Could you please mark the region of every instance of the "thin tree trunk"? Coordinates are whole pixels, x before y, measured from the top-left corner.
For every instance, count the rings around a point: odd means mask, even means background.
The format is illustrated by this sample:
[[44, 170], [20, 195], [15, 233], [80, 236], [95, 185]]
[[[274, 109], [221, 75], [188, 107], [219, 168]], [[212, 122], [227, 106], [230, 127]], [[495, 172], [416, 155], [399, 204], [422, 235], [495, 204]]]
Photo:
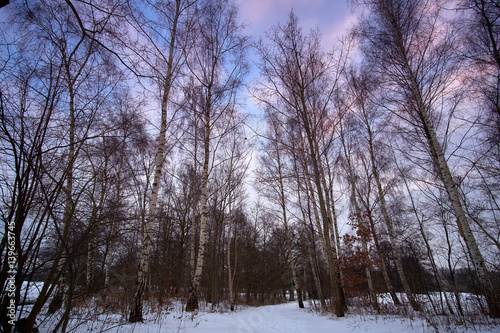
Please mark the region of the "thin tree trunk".
[[383, 257], [381, 248], [377, 233], [376, 233], [374, 220], [371, 214], [371, 210], [368, 210], [368, 218], [376, 249], [379, 254], [381, 263], [381, 267], [384, 280], [389, 293], [393, 301], [394, 305], [398, 306], [402, 305], [396, 293], [395, 292], [387, 270], [387, 263]]
[[190, 280], [191, 282], [194, 278], [195, 271], [196, 265], [196, 236], [197, 232], [196, 227], [196, 214], [195, 208], [196, 210], [196, 206], [193, 202], [193, 204], [190, 229], [190, 270], [189, 274]]
[[[231, 243], [232, 221], [232, 207], [231, 192], [229, 195], [229, 220], [228, 224], [227, 245], [227, 263], [228, 277], [229, 295], [230, 307], [230, 311], [234, 311], [234, 302], [235, 304], [233, 286], [234, 280], [233, 282], [234, 277], [231, 266]], [[236, 238], [235, 240], [235, 245], [236, 243]]]
[[[335, 208], [335, 204], [333, 198], [334, 197], [330, 198], [330, 193], [329, 188], [327, 185], [325, 175], [322, 167], [320, 164], [320, 175], [322, 180], [322, 184], [325, 192], [325, 197], [327, 213], [329, 217], [329, 230], [331, 231], [331, 235], [330, 235], [332, 246], [334, 249], [334, 255], [338, 264], [339, 263], [341, 250], [340, 245], [340, 236], [338, 232], [337, 219]], [[336, 279], [339, 283], [339, 293], [341, 301], [340, 302], [344, 305], [344, 309], [347, 310], [347, 305], [345, 295], [345, 284], [343, 274], [339, 264], [338, 266]]]
[[[297, 274], [296, 270], [295, 261], [293, 255], [291, 243], [290, 239], [290, 235], [288, 223], [288, 219], [286, 211], [286, 199], [284, 190], [283, 177], [281, 163], [280, 152], [278, 147], [276, 147], [276, 154], [278, 170], [278, 177], [280, 196], [281, 211], [283, 219], [283, 223], [285, 228], [285, 235], [291, 271], [294, 284], [297, 291], [298, 301], [299, 308], [304, 308], [302, 296], [302, 291]], [[291, 293], [290, 297], [293, 297], [293, 294]]]
[[177, 26], [181, 11], [181, 7], [180, 0], [177, 0], [175, 15], [173, 19], [170, 41], [166, 75], [163, 87], [163, 93], [161, 107], [161, 117], [160, 132], [155, 160], [155, 171], [152, 189], [149, 206], [149, 214], [145, 224], [142, 236], [141, 249], [141, 257], [138, 272], [138, 277], [135, 288], [134, 295], [129, 318], [129, 322], [143, 322], [143, 301], [150, 269], [151, 236], [156, 215], [158, 195], [162, 172], [165, 152], [166, 135], [167, 125], [167, 108], [173, 77], [174, 50], [176, 45], [177, 31]]
[[405, 275], [401, 262], [400, 254], [398, 250], [391, 220], [388, 213], [385, 199], [385, 195], [383, 191], [378, 170], [376, 163], [372, 134], [370, 128], [367, 129], [368, 135], [369, 150], [373, 174], [378, 192], [378, 196], [383, 217], [388, 233], [392, 251], [393, 252], [395, 264], [406, 295], [412, 308], [416, 311], [420, 311], [421, 307], [415, 299], [412, 293]]
[[396, 267], [398, 274], [403, 285], [403, 288], [412, 308], [416, 311], [420, 311], [420, 306], [415, 300], [411, 291], [408, 283], [401, 263], [400, 254], [396, 244], [396, 240], [394, 234], [391, 221], [387, 209], [385, 199], [383, 192], [378, 174], [374, 172], [374, 177], [376, 181], [379, 194], [379, 199], [383, 216], [384, 221], [388, 232], [391, 249], [393, 253]]
[[[66, 196], [65, 209], [63, 219], [63, 230], [60, 235], [61, 247], [61, 252], [59, 264], [59, 269], [62, 273], [58, 279], [56, 292], [49, 305], [48, 314], [53, 314], [62, 306], [67, 284], [66, 281], [65, 269], [68, 261], [69, 247], [68, 241], [69, 229], [74, 211], [74, 202], [72, 197], [73, 187], [73, 178], [75, 154], [75, 130], [76, 121], [74, 100], [75, 102], [74, 91], [72, 85], [72, 80], [69, 80], [69, 93], [70, 97], [69, 102], [70, 119], [69, 140], [69, 146], [66, 188], [64, 189]], [[69, 79], [69, 66], [67, 63], [66, 68]]]
[[[330, 272], [330, 281], [332, 289], [335, 307], [334, 312], [337, 317], [343, 317], [346, 306], [344, 292], [339, 280], [339, 270], [338, 259], [336, 249], [332, 247], [330, 235], [330, 227], [331, 223], [327, 210], [321, 180], [320, 170], [316, 152], [315, 145], [309, 126], [307, 116], [303, 117], [305, 124], [306, 136], [310, 149], [311, 159], [313, 167], [314, 177], [319, 203], [319, 205], [317, 205], [311, 180], [308, 173], [307, 166], [307, 160], [305, 157], [305, 150], [301, 149], [304, 166], [304, 172], [315, 214], [318, 230], [322, 239], [322, 243], [328, 263]], [[322, 228], [317, 208], [320, 207], [321, 220], [324, 223]]]
[[[431, 263], [431, 266], [433, 270], [440, 294], [441, 304], [441, 308], [443, 315], [445, 311], [444, 306], [442, 301], [443, 289], [443, 284], [441, 280], [438, 268], [434, 258], [433, 252], [426, 235], [425, 234], [423, 222], [421, 218], [419, 217], [416, 205], [412, 194], [409, 187], [406, 177], [402, 171], [396, 163], [404, 182], [411, 202], [414, 213], [419, 224], [419, 228], [426, 247], [429, 259]], [[445, 300], [450, 311], [452, 315], [454, 312], [445, 293], [444, 294]]]
[[[361, 236], [362, 248], [363, 253], [365, 253], [366, 257], [364, 261], [365, 274], [366, 276], [369, 292], [370, 298], [372, 305], [378, 314], [380, 312], [380, 308], [378, 302], [376, 293], [374, 289], [374, 286], [371, 274], [371, 271], [369, 259], [369, 254], [367, 244], [366, 237], [363, 232]], [[356, 214], [356, 219], [359, 224], [358, 228], [362, 231], [365, 227], [362, 224], [362, 214], [355, 196], [355, 190], [353, 186], [352, 191], [352, 198]]]
[[306, 182], [309, 189], [309, 199], [313, 208], [316, 224], [326, 258], [327, 258], [329, 268], [330, 276], [330, 281], [334, 300], [335, 308], [335, 313], [338, 317], [342, 317], [344, 314], [344, 307], [341, 303], [338, 283], [337, 276], [338, 266], [333, 254], [333, 249], [332, 249], [329, 236], [325, 234], [321, 225], [320, 218], [311, 181], [306, 173]]
[[208, 213], [207, 208], [207, 198], [208, 176], [210, 157], [210, 108], [205, 113], [205, 129], [204, 152], [204, 159], [202, 181], [201, 204], [200, 237], [198, 251], [198, 256], [191, 285], [188, 294], [188, 298], [185, 310], [189, 313], [198, 309], [198, 290], [201, 280], [201, 276], [203, 267], [205, 252], [206, 237], [207, 217]]
[[[113, 257], [112, 256], [112, 245], [111, 243], [108, 247], [108, 249], [105, 260], [105, 268], [104, 287], [106, 291], [109, 288], [110, 276], [110, 270], [112, 262]], [[108, 294], [105, 291], [105, 293], [104, 295]]]
[[[307, 247], [308, 249], [308, 254], [312, 271], [313, 277], [320, 302], [322, 309], [322, 313], [326, 313], [328, 309], [325, 300], [322, 290], [321, 281], [317, 269], [319, 265], [318, 264], [317, 259], [315, 242], [314, 231], [312, 220], [310, 212], [310, 208], [308, 209], [309, 213], [308, 215], [309, 219], [309, 224], [310, 228], [311, 238]], [[305, 220], [305, 215], [304, 218]]]
[[[193, 281], [196, 267], [196, 238], [197, 234], [196, 225], [196, 214], [198, 202], [197, 194], [195, 192], [194, 195], [192, 205], [192, 212], [190, 230], [190, 267], [189, 282]], [[193, 188], [197, 190], [198, 184], [198, 165], [197, 161], [198, 155], [198, 124], [195, 119], [194, 152], [193, 177]]]
[[[411, 67], [406, 46], [401, 35], [400, 27], [396, 25], [392, 28], [394, 45], [399, 53], [401, 60], [401, 69], [406, 77], [407, 87], [411, 92], [416, 104], [416, 109], [423, 130], [428, 143], [429, 153], [435, 168], [443, 183], [450, 201], [452, 205], [458, 228], [467, 248], [471, 260], [475, 268], [480, 281], [482, 290], [488, 303], [491, 318], [500, 318], [500, 297], [493, 286], [488, 270], [463, 208], [459, 193], [457, 187], [453, 178], [440, 143], [438, 139], [428, 113], [428, 105], [425, 104], [420, 85], [417, 81], [415, 73]], [[392, 17], [392, 13], [386, 11], [382, 14], [388, 17]]]
[[[356, 184], [354, 174], [354, 172], [351, 161], [351, 157], [348, 153], [342, 129], [341, 128], [342, 133], [341, 137], [344, 154], [347, 162], [348, 174], [348, 178], [350, 185], [351, 191], [351, 201], [354, 207], [355, 220], [358, 224], [358, 230], [362, 230], [364, 227], [362, 224], [362, 214], [356, 196]], [[367, 245], [366, 236], [361, 235], [362, 250], [366, 255], [366, 259], [364, 262], [365, 273], [369, 291], [370, 299], [371, 303], [375, 310], [379, 313], [380, 309], [371, 274], [371, 270], [370, 265], [368, 258], [369, 255]]]
[[293, 256], [288, 226], [286, 222], [285, 225], [285, 235], [286, 239], [287, 247], [290, 263], [290, 265], [292, 273], [292, 277], [294, 282], [295, 288], [297, 291], [298, 302], [299, 308], [304, 308], [304, 306], [302, 296], [302, 290], [301, 286], [299, 282], [298, 276], [296, 271], [295, 260]]
[[93, 252], [94, 243], [91, 235], [89, 235], [90, 237], [89, 241], [87, 245], [87, 257], [86, 278], [86, 284], [88, 288], [92, 288], [93, 282], [94, 264], [94, 250]]
[[[328, 309], [325, 300], [322, 290], [321, 282], [317, 271], [316, 250], [314, 233], [315, 233], [312, 220], [310, 197], [307, 194], [307, 215], [302, 203], [301, 186], [300, 178], [298, 174], [298, 170], [296, 170], [297, 184], [297, 195], [299, 202], [299, 206], [301, 210], [304, 224], [306, 228], [310, 230], [310, 239], [307, 245], [308, 254], [316, 290], [319, 298], [323, 313], [326, 313]], [[309, 224], [305, 223], [308, 219]], [[317, 214], [316, 212], [315, 217], [318, 218]], [[314, 259], [313, 256], [313, 250], [314, 252]]]
[[447, 228], [445, 219], [443, 218], [442, 220], [445, 233], [445, 237], [447, 242], [448, 247], [447, 256], [447, 262], [450, 275], [454, 294], [459, 314], [463, 317], [464, 317], [464, 313], [459, 292], [457, 287], [455, 275], [452, 263], [451, 261], [453, 249], [452, 251], [452, 245], [449, 236], [448, 228]]

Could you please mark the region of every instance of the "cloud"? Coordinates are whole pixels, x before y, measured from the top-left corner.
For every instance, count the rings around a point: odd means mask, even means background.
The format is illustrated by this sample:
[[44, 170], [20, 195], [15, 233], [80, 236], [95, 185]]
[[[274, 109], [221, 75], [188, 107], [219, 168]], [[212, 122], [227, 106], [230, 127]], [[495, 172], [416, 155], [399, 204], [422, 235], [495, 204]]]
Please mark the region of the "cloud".
[[331, 28], [323, 33], [323, 41], [326, 45], [330, 46], [336, 44], [341, 37], [347, 35], [352, 28], [358, 23], [359, 19], [359, 15], [355, 13], [351, 13], [341, 21], [331, 26]]
[[273, 8], [276, 4], [272, 1], [260, 0], [254, 0], [250, 1], [246, 0], [239, 0], [240, 15], [246, 20], [250, 20], [254, 24], [266, 19], [272, 14]]
[[[321, 13], [323, 8], [331, 6], [331, 2], [324, 0], [240, 0], [236, 0], [240, 10], [240, 17], [245, 21], [250, 22], [250, 32], [259, 34], [268, 29], [279, 22], [283, 23], [286, 21], [289, 11], [293, 8], [296, 14], [304, 25], [308, 27], [313, 24], [317, 27], [318, 23], [318, 19], [314, 16], [314, 12]], [[332, 1], [335, 3], [338, 1], [345, 2], [345, 0]]]

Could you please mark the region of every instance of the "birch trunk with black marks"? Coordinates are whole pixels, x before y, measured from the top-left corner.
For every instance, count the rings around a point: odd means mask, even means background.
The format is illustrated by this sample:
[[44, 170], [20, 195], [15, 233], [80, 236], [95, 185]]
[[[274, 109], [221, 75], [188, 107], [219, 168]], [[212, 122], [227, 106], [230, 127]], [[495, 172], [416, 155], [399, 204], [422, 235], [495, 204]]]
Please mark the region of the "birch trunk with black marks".
[[459, 192], [456, 185], [443, 152], [443, 150], [435, 132], [424, 104], [418, 85], [408, 65], [407, 67], [408, 75], [409, 76], [413, 92], [417, 99], [418, 111], [429, 147], [429, 151], [434, 165], [440, 176], [452, 205], [458, 228], [467, 248], [471, 260], [481, 283], [482, 290], [487, 301], [491, 318], [500, 318], [500, 298], [494, 287], [484, 260], [474, 235], [471, 228], [461, 201]]
[[[317, 293], [320, 300], [321, 307], [322, 313], [326, 313], [328, 310], [322, 290], [321, 282], [317, 270], [318, 265], [316, 253], [315, 238], [315, 232], [312, 219], [313, 220], [311, 212], [311, 199], [309, 195], [308, 196], [309, 190], [308, 182], [305, 186], [306, 188], [307, 208], [307, 212], [303, 205], [302, 200], [302, 191], [300, 177], [298, 172], [296, 162], [295, 165], [295, 172], [297, 180], [297, 196], [305, 228], [309, 230], [310, 235], [307, 246], [308, 256], [313, 277]], [[316, 209], [315, 214], [315, 219], [319, 218]]]
[[177, 32], [177, 27], [182, 10], [180, 0], [176, 0], [176, 8], [173, 20], [169, 45], [169, 50], [166, 75], [163, 84], [163, 88], [161, 106], [161, 118], [160, 131], [158, 139], [158, 145], [155, 158], [155, 170], [149, 205], [149, 213], [145, 223], [141, 239], [141, 253], [138, 271], [138, 277], [135, 288], [129, 319], [131, 323], [143, 321], [143, 303], [150, 271], [150, 267], [151, 237], [156, 216], [158, 196], [165, 154], [167, 122], [167, 112], [168, 102], [174, 74], [174, 50], [176, 46]]
[[[348, 181], [349, 181], [351, 196], [351, 201], [353, 205], [354, 209], [354, 219], [358, 225], [359, 230], [363, 229], [362, 222], [362, 213], [357, 201], [356, 192], [356, 184], [354, 172], [351, 161], [351, 156], [348, 152], [347, 146], [345, 141], [344, 132], [341, 126], [341, 138], [344, 154], [347, 164]], [[361, 237], [362, 249], [363, 252], [367, 257], [364, 263], [365, 274], [368, 286], [370, 298], [372, 305], [378, 314], [380, 312], [380, 308], [378, 302], [376, 293], [374, 289], [373, 279], [372, 278], [370, 264], [368, 258], [368, 250], [366, 238], [363, 234]]]
[[[234, 275], [236, 275], [232, 272], [231, 255], [231, 246], [232, 220], [233, 219], [232, 212], [232, 207], [231, 192], [229, 195], [229, 204], [228, 202], [229, 210], [229, 220], [228, 224], [227, 245], [227, 260], [228, 280], [229, 292], [230, 312], [235, 310], [234, 306], [235, 304], [234, 292], [233, 288], [234, 282]], [[235, 272], [236, 270], [236, 261], [235, 263]], [[235, 246], [236, 244], [236, 236], [235, 238]]]
[[285, 230], [285, 235], [288, 254], [289, 259], [290, 263], [290, 267], [294, 284], [297, 291], [298, 302], [299, 308], [304, 308], [302, 296], [302, 291], [301, 287], [296, 270], [295, 260], [293, 256], [288, 222], [288, 218], [286, 210], [286, 199], [283, 181], [283, 174], [282, 169], [281, 158], [280, 154], [279, 147], [276, 147], [275, 151], [276, 155], [276, 159], [278, 175], [277, 181], [278, 180], [280, 200], [281, 211]]
[[[361, 33], [367, 40], [373, 41], [370, 47], [366, 48], [375, 64], [384, 69], [384, 73], [393, 86], [399, 88], [403, 104], [411, 107], [410, 111], [405, 107], [405, 116], [411, 115], [415, 126], [426, 140], [428, 152], [437, 175], [442, 181], [452, 207], [460, 234], [464, 241], [469, 255], [480, 281], [482, 291], [487, 301], [491, 318], [500, 318], [500, 297], [494, 287], [485, 262], [471, 228], [461, 200], [457, 185], [454, 180], [431, 118], [435, 98], [442, 98], [448, 87], [455, 83], [456, 77], [454, 71], [456, 67], [451, 63], [456, 47], [449, 40], [450, 32], [446, 31], [437, 20], [439, 7], [434, 7], [434, 2], [407, 1], [404, 7], [397, 2], [376, 0], [371, 2], [366, 2], [372, 9], [372, 25]], [[376, 48], [380, 48], [379, 42], [384, 43], [384, 49], [388, 50], [383, 56]]]
[[[205, 127], [204, 150], [204, 160], [202, 177], [201, 200], [201, 211], [200, 230], [198, 251], [198, 255], [194, 269], [194, 273], [192, 278], [191, 285], [188, 292], [188, 297], [185, 309], [185, 311], [190, 312], [194, 311], [198, 309], [198, 290], [201, 280], [205, 254], [206, 234], [208, 210], [207, 205], [207, 194], [209, 173], [210, 155], [210, 141], [211, 125], [210, 108], [206, 108], [204, 120]], [[208, 99], [208, 105], [211, 105], [211, 92], [209, 88]]]
[[[305, 175], [311, 204], [313, 208], [316, 224], [326, 258], [328, 263], [330, 275], [330, 280], [334, 305], [334, 310], [337, 317], [342, 317], [344, 316], [345, 298], [341, 296], [340, 288], [341, 290], [340, 282], [338, 279], [338, 271], [339, 269], [337, 259], [335, 255], [335, 251], [332, 246], [328, 229], [329, 227], [328, 222], [328, 218], [326, 215], [326, 209], [323, 210], [322, 214], [323, 222], [323, 226], [322, 226], [314, 191], [312, 183], [305, 169]], [[324, 204], [321, 208], [325, 208]]]
[[487, 301], [491, 318], [500, 318], [500, 297], [494, 287], [484, 260], [464, 210], [457, 187], [454, 181], [438, 139], [432, 127], [428, 116], [422, 107], [421, 113], [421, 117], [430, 149], [430, 153], [434, 164], [443, 182], [449, 198], [452, 204], [458, 228], [467, 248], [471, 260], [481, 283], [481, 287]]
[[406, 278], [401, 261], [401, 258], [394, 233], [392, 222], [388, 212], [384, 192], [382, 186], [378, 169], [376, 163], [372, 134], [370, 129], [368, 127], [368, 137], [369, 151], [371, 162], [373, 176], [375, 180], [378, 193], [379, 202], [385, 224], [388, 234], [390, 244], [399, 278], [401, 280], [405, 293], [412, 308], [416, 311], [421, 311], [421, 306], [415, 299]]

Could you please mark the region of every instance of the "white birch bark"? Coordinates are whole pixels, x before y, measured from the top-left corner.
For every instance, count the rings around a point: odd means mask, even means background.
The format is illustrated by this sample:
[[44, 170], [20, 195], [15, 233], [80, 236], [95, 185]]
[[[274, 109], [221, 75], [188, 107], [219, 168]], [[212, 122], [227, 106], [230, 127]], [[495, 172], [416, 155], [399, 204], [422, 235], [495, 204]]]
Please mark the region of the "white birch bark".
[[[485, 262], [471, 228], [466, 214], [463, 207], [457, 185], [454, 181], [442, 148], [429, 114], [431, 106], [423, 97], [434, 95], [448, 83], [445, 78], [446, 72], [445, 65], [437, 74], [428, 67], [420, 68], [421, 64], [431, 63], [435, 67], [443, 65], [439, 60], [448, 58], [448, 54], [437, 52], [433, 58], [429, 58], [434, 51], [441, 51], [437, 47], [431, 48], [433, 42], [437, 46], [436, 37], [441, 34], [441, 30], [437, 30], [435, 25], [428, 27], [423, 26], [427, 20], [414, 18], [415, 10], [429, 9], [416, 6], [397, 7], [391, 2], [380, 1], [375, 3], [374, 9], [379, 20], [388, 23], [375, 33], [387, 37], [386, 41], [391, 44], [387, 49], [393, 50], [389, 57], [377, 59], [393, 66], [396, 73], [389, 78], [405, 92], [406, 97], [411, 99], [415, 104], [414, 108], [419, 124], [427, 141], [430, 157], [437, 173], [443, 183], [454, 212], [458, 228], [465, 243], [470, 257], [480, 281], [482, 289], [487, 301], [491, 317], [500, 318], [500, 297], [494, 288]], [[426, 45], [412, 45], [413, 40], [406, 33], [409, 26], [414, 30], [421, 28], [427, 28]], [[426, 82], [435, 83], [424, 91]], [[422, 73], [423, 77], [417, 74]]]
[[177, 27], [182, 10], [181, 5], [181, 0], [176, 0], [176, 8], [173, 20], [171, 34], [169, 44], [169, 51], [167, 63], [167, 72], [163, 84], [163, 88], [161, 106], [161, 120], [157, 151], [155, 158], [155, 170], [149, 206], [149, 213], [142, 233], [141, 254], [139, 265], [137, 282], [135, 288], [134, 295], [129, 318], [129, 322], [134, 322], [143, 321], [142, 312], [144, 296], [149, 275], [150, 265], [151, 240], [151, 236], [156, 215], [158, 195], [162, 173], [165, 151], [167, 123], [167, 107], [174, 74], [174, 50], [176, 47], [177, 31]]
[[417, 110], [424, 133], [428, 143], [429, 151], [433, 163], [443, 183], [454, 211], [458, 228], [469, 252], [469, 255], [478, 275], [484, 293], [489, 307], [491, 317], [496, 318], [500, 318], [500, 298], [494, 288], [485, 262], [471, 228], [461, 201], [457, 186], [454, 181], [442, 148], [428, 114], [421, 91], [414, 74], [407, 60], [405, 49], [401, 40], [396, 37], [396, 42], [405, 61], [403, 65], [409, 82], [412, 93], [416, 101], [418, 110]]
[[340, 306], [340, 297], [338, 285], [339, 281], [337, 279], [338, 277], [337, 272], [338, 268], [330, 240], [329, 235], [326, 235], [321, 223], [320, 217], [316, 202], [315, 195], [312, 183], [308, 175], [307, 174], [307, 170], [305, 170], [305, 174], [309, 195], [309, 199], [313, 208], [315, 219], [316, 225], [320, 238], [323, 248], [323, 250], [328, 262], [330, 274], [330, 281], [333, 292], [335, 308], [335, 312], [338, 317], [342, 317], [344, 315], [344, 311], [343, 306]]
[[391, 219], [387, 210], [387, 205], [385, 200], [385, 196], [380, 179], [380, 177], [376, 163], [372, 134], [370, 129], [368, 127], [368, 138], [369, 150], [372, 167], [372, 171], [376, 184], [380, 206], [389, 237], [389, 240], [394, 257], [395, 265], [406, 295], [411, 306], [416, 311], [420, 311], [421, 307], [414, 297], [408, 283], [402, 266], [400, 253], [398, 249]]
[[[354, 207], [355, 221], [359, 224], [358, 227], [362, 228], [361, 224], [362, 214], [356, 196], [356, 184], [354, 172], [351, 161], [351, 156], [348, 152], [342, 127], [341, 128], [341, 138], [344, 154], [347, 164], [347, 174], [351, 192], [351, 201]], [[372, 277], [371, 272], [370, 265], [368, 261], [364, 262], [365, 273], [367, 281], [369, 292], [370, 298], [372, 305], [377, 312], [380, 312], [380, 308], [378, 303], [377, 296], [374, 290]], [[366, 239], [363, 235], [361, 238], [362, 247], [362, 251], [368, 256], [368, 251]]]
[[[234, 311], [235, 300], [233, 287], [234, 285], [234, 281], [235, 271], [234, 274], [232, 270], [231, 255], [231, 237], [233, 221], [232, 208], [232, 201], [231, 188], [230, 190], [228, 207], [229, 205], [229, 220], [228, 224], [227, 245], [227, 259], [228, 281], [229, 291], [230, 311]], [[235, 263], [234, 267], [236, 272], [236, 257], [235, 259]], [[235, 247], [236, 245], [236, 236], [235, 238]]]
[[[198, 289], [201, 279], [205, 253], [207, 218], [208, 214], [207, 207], [207, 194], [210, 157], [210, 140], [211, 126], [210, 107], [205, 112], [205, 128], [204, 151], [204, 159], [202, 179], [201, 204], [201, 214], [199, 242], [198, 251], [198, 255], [191, 284], [188, 295], [188, 298], [185, 310], [191, 312], [198, 309]], [[210, 99], [209, 97], [208, 105], [210, 105]]]

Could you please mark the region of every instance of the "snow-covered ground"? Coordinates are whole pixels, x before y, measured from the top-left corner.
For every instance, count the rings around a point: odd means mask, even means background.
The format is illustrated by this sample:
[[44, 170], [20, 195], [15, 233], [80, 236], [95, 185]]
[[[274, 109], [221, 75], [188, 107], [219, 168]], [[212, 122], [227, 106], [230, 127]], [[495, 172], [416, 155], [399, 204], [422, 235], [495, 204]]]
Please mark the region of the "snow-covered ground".
[[[72, 327], [72, 332], [120, 332], [127, 333], [136, 332], [140, 333], [167, 332], [206, 333], [286, 333], [321, 333], [368, 332], [372, 333], [401, 332], [435, 332], [436, 330], [429, 326], [424, 319], [416, 318], [411, 319], [397, 316], [356, 315], [350, 314], [343, 318], [336, 318], [330, 314], [321, 315], [306, 309], [299, 309], [296, 302], [292, 302], [284, 304], [242, 308], [232, 313], [202, 312], [191, 314], [172, 309], [167, 313], [150, 312], [143, 323], [130, 324], [126, 322], [122, 316], [116, 315], [101, 316], [85, 323], [80, 320], [77, 327]], [[440, 327], [438, 331], [457, 332], [495, 332], [498, 326], [471, 327], [467, 329], [454, 327]], [[41, 324], [40, 333], [49, 332], [50, 323]]]
[[[236, 332], [247, 333], [254, 332], [263, 333], [280, 332], [295, 333], [308, 332], [312, 333], [333, 332], [386, 332], [421, 332], [425, 325], [422, 321], [411, 323], [408, 319], [398, 320], [377, 320], [373, 318], [349, 317], [338, 319], [328, 315], [322, 316], [306, 310], [298, 309], [297, 302], [276, 305], [248, 308], [238, 312], [222, 314], [212, 313], [199, 314], [194, 322], [185, 322], [185, 326], [180, 328], [182, 332], [201, 332], [205, 333], [228, 332]], [[172, 331], [177, 332], [173, 326]]]
[[[379, 303], [385, 307], [385, 315], [369, 314], [366, 308], [351, 306], [345, 317], [337, 318], [330, 313], [323, 315], [311, 310], [312, 304], [306, 301], [306, 309], [299, 309], [297, 302], [257, 307], [237, 306], [235, 312], [212, 310], [210, 305], [200, 301], [200, 311], [196, 313], [187, 313], [182, 310], [185, 306], [180, 298], [172, 299], [168, 307], [145, 310], [143, 323], [127, 323], [127, 313], [122, 309], [111, 314], [109, 308], [104, 315], [96, 297], [89, 300], [74, 309], [67, 331], [76, 333], [93, 332], [142, 333], [169, 332], [200, 333], [307, 333], [333, 332], [337, 333], [366, 332], [374, 333], [383, 332], [500, 332], [500, 320], [495, 321], [481, 315], [476, 296], [462, 293], [462, 302], [466, 307], [469, 316], [476, 317], [475, 324], [467, 323], [457, 324], [457, 316], [431, 316], [426, 319], [422, 317], [433, 311], [425, 311], [419, 315], [407, 307], [392, 307], [388, 294], [379, 294]], [[23, 285], [23, 296], [27, 289], [27, 303], [24, 307], [23, 318], [28, 314], [43, 283], [31, 283], [28, 289], [27, 284]], [[37, 320], [40, 333], [51, 332], [59, 319], [60, 313], [46, 318], [42, 313]], [[434, 304], [440, 304], [440, 295], [436, 292], [433, 296]], [[423, 295], [419, 300], [422, 305], [430, 306]], [[400, 299], [404, 301], [404, 295], [400, 294]], [[227, 309], [227, 305], [221, 307]], [[479, 326], [479, 322], [485, 323]]]

